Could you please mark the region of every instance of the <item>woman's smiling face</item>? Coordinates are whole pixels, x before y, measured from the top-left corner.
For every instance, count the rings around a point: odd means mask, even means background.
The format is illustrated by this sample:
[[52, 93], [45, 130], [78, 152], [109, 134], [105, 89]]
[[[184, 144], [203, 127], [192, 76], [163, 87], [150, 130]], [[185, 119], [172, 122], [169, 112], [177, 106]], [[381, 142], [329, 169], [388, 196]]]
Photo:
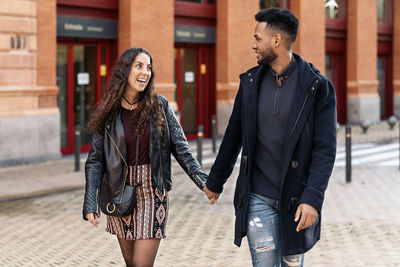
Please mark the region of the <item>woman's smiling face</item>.
[[134, 90], [138, 92], [143, 92], [149, 82], [150, 79], [152, 74], [151, 68], [152, 68], [150, 60], [150, 58], [147, 54], [143, 53], [140, 53], [135, 59], [131, 67], [130, 74], [128, 78], [128, 89]]

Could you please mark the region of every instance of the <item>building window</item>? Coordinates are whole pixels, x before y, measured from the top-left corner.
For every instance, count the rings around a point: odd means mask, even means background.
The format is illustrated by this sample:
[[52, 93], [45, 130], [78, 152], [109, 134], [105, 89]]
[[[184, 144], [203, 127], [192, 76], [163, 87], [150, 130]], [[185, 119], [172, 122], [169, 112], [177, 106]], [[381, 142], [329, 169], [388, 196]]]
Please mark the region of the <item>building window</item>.
[[325, 4], [326, 16], [328, 18], [334, 18], [332, 19], [339, 18], [345, 18], [346, 16], [346, 0], [325, 0]]
[[273, 8], [283, 8], [288, 9], [289, 7], [289, 0], [260, 0], [260, 9]]
[[189, 2], [203, 4], [209, 4], [213, 5], [215, 4], [215, 0], [177, 0], [175, 1], [182, 2]]
[[378, 0], [377, 2], [378, 6], [377, 11], [378, 23], [388, 24], [392, 24], [393, 22], [393, 0]]

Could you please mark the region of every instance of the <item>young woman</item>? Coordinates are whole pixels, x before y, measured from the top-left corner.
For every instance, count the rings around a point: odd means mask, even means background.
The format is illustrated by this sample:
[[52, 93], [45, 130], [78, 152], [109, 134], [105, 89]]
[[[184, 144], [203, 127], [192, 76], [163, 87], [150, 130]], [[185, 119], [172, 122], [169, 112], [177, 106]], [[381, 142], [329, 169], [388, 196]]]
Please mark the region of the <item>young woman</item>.
[[[124, 217], [107, 216], [107, 224], [106, 231], [117, 236], [125, 262], [127, 266], [152, 266], [154, 262], [161, 239], [165, 238], [168, 213], [168, 192], [171, 188], [171, 152], [196, 185], [202, 190], [207, 177], [194, 157], [190, 153], [188, 144], [183, 131], [166, 99], [154, 93], [154, 73], [152, 69], [152, 58], [149, 52], [141, 48], [131, 48], [124, 52], [119, 59], [111, 76], [108, 90], [88, 123], [88, 129], [92, 136], [92, 146], [87, 159], [85, 169], [86, 184], [83, 209], [83, 217], [96, 227], [98, 226], [100, 188], [103, 179], [108, 183], [112, 196], [121, 197], [126, 172], [128, 184], [133, 185], [135, 181], [139, 183], [136, 192], [136, 202], [132, 214]], [[137, 139], [139, 143], [137, 148]]]

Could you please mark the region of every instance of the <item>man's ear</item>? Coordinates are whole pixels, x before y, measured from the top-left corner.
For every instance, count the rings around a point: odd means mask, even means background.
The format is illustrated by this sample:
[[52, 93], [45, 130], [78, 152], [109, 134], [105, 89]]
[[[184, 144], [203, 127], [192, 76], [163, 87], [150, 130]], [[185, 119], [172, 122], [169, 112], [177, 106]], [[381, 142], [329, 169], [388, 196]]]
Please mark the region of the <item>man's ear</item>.
[[282, 41], [282, 37], [280, 33], [276, 33], [273, 37], [273, 42], [274, 42], [273, 46], [276, 48], [278, 48]]

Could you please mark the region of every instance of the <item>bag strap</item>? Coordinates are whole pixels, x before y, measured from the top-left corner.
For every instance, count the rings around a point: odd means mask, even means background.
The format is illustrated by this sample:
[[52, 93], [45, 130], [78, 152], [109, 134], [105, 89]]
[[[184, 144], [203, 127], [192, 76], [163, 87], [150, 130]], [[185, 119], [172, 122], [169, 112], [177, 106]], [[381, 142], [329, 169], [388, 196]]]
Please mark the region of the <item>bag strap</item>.
[[138, 169], [138, 165], [139, 149], [139, 144], [140, 140], [139, 139], [139, 135], [137, 135], [136, 148], [136, 157], [135, 168], [136, 166], [135, 173], [135, 177], [134, 184], [137, 185]]

